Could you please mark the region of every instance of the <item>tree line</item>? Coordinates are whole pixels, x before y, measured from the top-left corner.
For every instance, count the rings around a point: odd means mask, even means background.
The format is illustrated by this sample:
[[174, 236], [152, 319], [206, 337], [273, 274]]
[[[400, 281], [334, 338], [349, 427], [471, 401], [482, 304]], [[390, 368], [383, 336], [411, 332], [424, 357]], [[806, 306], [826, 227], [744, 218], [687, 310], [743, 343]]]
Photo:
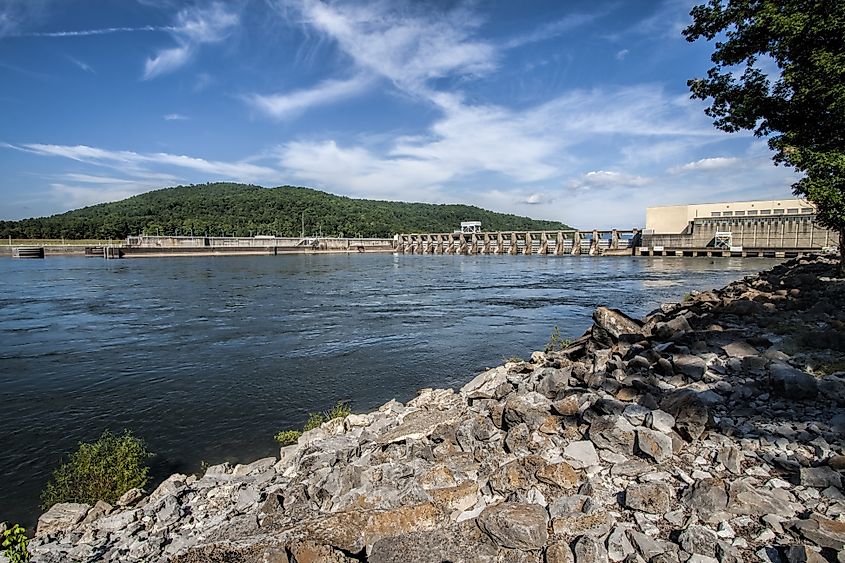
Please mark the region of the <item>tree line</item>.
[[275, 188], [229, 183], [209, 183], [200, 185], [180, 186], [144, 193], [121, 201], [96, 205], [52, 216], [12, 221], [0, 221], [0, 237], [19, 239], [119, 239], [138, 234], [159, 235], [252, 236], [256, 235], [299, 236], [304, 228], [306, 236], [316, 235], [346, 237], [391, 237], [397, 233], [420, 232], [450, 232], [458, 228], [462, 221], [481, 221], [484, 230], [552, 230], [569, 228], [561, 222], [536, 220], [526, 217], [497, 213], [473, 206], [394, 202], [348, 198], [302, 187], [283, 186]]

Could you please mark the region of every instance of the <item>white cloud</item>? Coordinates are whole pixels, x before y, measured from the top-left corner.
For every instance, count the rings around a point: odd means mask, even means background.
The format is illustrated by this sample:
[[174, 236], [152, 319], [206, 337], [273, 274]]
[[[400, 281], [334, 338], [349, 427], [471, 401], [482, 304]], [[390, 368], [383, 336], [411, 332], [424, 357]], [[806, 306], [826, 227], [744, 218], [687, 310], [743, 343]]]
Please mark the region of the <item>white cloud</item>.
[[297, 115], [311, 107], [328, 104], [362, 92], [371, 81], [363, 76], [357, 76], [347, 80], [328, 80], [323, 82], [311, 89], [294, 91], [289, 93], [268, 95], [252, 95], [244, 97], [244, 100], [256, 109], [278, 119], [288, 118]]
[[594, 21], [601, 14], [573, 14], [557, 20], [547, 23], [532, 31], [524, 35], [515, 37], [504, 43], [505, 48], [516, 48], [521, 46], [554, 38], [560, 36], [566, 32]]
[[182, 114], [176, 113], [171, 113], [163, 116], [164, 121], [185, 121], [191, 119], [187, 116]]
[[701, 159], [671, 168], [667, 171], [672, 174], [678, 174], [686, 172], [716, 170], [728, 168], [732, 167], [741, 162], [741, 159], [734, 157], [712, 157]]
[[66, 58], [71, 62], [82, 70], [86, 72], [96, 74], [93, 68], [85, 62], [78, 59], [69, 55], [66, 55]]
[[148, 58], [145, 64], [144, 79], [151, 79], [166, 73], [172, 72], [186, 64], [193, 56], [200, 45], [219, 42], [226, 38], [239, 22], [239, 16], [232, 12], [227, 11], [223, 4], [216, 2], [205, 8], [192, 7], [184, 9], [178, 13], [176, 26], [169, 28], [178, 46], [161, 50], [155, 56]]
[[569, 187], [575, 189], [579, 189], [610, 186], [615, 187], [639, 187], [647, 185], [653, 182], [652, 179], [632, 174], [615, 171], [598, 170], [588, 172], [581, 177], [577, 179], [570, 181]]
[[624, 60], [629, 53], [629, 49], [623, 49], [619, 51], [615, 54], [615, 58], [618, 60]]
[[5, 145], [6, 147], [46, 156], [58, 156], [89, 164], [117, 169], [125, 172], [129, 171], [139, 176], [147, 175], [149, 166], [172, 167], [197, 172], [213, 176], [219, 179], [230, 179], [238, 181], [278, 180], [279, 172], [271, 168], [242, 161], [235, 162], [211, 161], [200, 158], [166, 153], [139, 153], [132, 151], [115, 151], [82, 145], [22, 144], [24, 145]]

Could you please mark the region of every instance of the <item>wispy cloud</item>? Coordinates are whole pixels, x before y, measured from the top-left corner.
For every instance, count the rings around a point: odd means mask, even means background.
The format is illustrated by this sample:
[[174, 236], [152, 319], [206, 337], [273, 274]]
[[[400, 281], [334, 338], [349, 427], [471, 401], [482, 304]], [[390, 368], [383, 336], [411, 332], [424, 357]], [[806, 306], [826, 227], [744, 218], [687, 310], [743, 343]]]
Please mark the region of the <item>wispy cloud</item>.
[[570, 181], [569, 187], [575, 189], [588, 189], [598, 187], [641, 187], [653, 183], [653, 179], [622, 172], [616, 171], [597, 170], [588, 172], [578, 179]]
[[590, 23], [600, 17], [603, 14], [597, 13], [592, 14], [573, 14], [552, 22], [547, 23], [532, 31], [526, 34], [515, 37], [505, 42], [504, 47], [511, 49], [538, 42], [552, 39], [576, 28]]
[[80, 37], [115, 34], [120, 33], [149, 32], [176, 32], [180, 29], [170, 26], [140, 26], [136, 27], [114, 27], [93, 29], [81, 30], [70, 30], [47, 32], [24, 32], [12, 34], [15, 37], [42, 37], [53, 38]]
[[66, 58], [75, 65], [82, 70], [89, 73], [96, 74], [93, 68], [85, 62], [78, 59], [70, 55], [66, 55]]
[[182, 114], [176, 113], [171, 113], [163, 116], [164, 121], [186, 121], [190, 119], [188, 116]]
[[220, 42], [227, 37], [232, 30], [239, 22], [238, 14], [228, 11], [222, 3], [216, 2], [205, 8], [192, 7], [184, 9], [177, 14], [177, 25], [168, 28], [177, 44], [177, 46], [160, 50], [155, 56], [148, 58], [145, 64], [144, 79], [150, 79], [173, 71], [181, 67], [191, 59], [200, 45]]
[[332, 103], [364, 91], [372, 79], [361, 75], [346, 80], [327, 80], [310, 89], [297, 90], [289, 93], [266, 95], [253, 95], [245, 96], [244, 100], [254, 108], [275, 118], [282, 119], [295, 116], [312, 107]]
[[278, 180], [279, 172], [271, 168], [242, 161], [231, 162], [206, 160], [201, 158], [165, 153], [140, 153], [132, 151], [116, 151], [83, 145], [24, 144], [20, 145], [4, 144], [4, 147], [45, 156], [57, 156], [88, 164], [107, 167], [123, 171], [132, 171], [135, 175], [143, 177], [147, 172], [147, 167], [170, 167], [198, 172], [221, 179], [229, 179], [242, 181]]
[[620, 61], [624, 60], [629, 53], [629, 49], [623, 49], [618, 51], [615, 55], [615, 58]]

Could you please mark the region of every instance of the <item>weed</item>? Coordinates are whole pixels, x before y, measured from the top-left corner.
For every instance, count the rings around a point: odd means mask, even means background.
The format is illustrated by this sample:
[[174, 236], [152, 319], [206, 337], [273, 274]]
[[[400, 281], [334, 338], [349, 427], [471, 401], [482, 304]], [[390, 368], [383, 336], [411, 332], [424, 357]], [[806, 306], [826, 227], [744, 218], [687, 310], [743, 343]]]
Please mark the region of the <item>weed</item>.
[[560, 351], [566, 348], [571, 344], [570, 340], [561, 338], [559, 327], [555, 326], [550, 336], [549, 340], [544, 349], [546, 353]]
[[70, 455], [54, 472], [41, 497], [42, 508], [46, 510], [57, 503], [70, 502], [93, 504], [100, 500], [113, 504], [127, 491], [133, 488], [141, 488], [147, 483], [149, 467], [144, 463], [152, 456], [141, 439], [134, 436], [126, 429], [122, 435], [115, 435], [106, 430], [94, 443], [80, 443], [78, 449]]
[[4, 556], [8, 559], [9, 563], [26, 563], [30, 561], [30, 554], [27, 548], [28, 540], [24, 528], [15, 523], [13, 526], [2, 533], [2, 543], [0, 543], [2, 547]]
[[302, 431], [292, 430], [288, 430], [284, 431], [281, 431], [276, 434], [274, 438], [278, 442], [280, 446], [288, 446], [296, 443], [299, 438], [302, 434]]

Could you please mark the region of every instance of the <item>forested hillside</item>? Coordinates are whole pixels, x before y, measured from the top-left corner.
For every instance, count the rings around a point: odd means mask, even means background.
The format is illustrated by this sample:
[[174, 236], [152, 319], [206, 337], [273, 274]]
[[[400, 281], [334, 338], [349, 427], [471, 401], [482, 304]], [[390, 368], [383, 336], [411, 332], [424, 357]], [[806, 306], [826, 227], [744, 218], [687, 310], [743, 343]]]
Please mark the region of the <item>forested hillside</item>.
[[0, 221], [0, 237], [24, 238], [117, 239], [141, 233], [160, 234], [258, 235], [299, 236], [304, 213], [306, 235], [321, 233], [325, 236], [391, 237], [396, 233], [419, 232], [450, 232], [458, 228], [461, 221], [481, 221], [484, 230], [534, 230], [567, 228], [563, 223], [497, 213], [472, 206], [393, 202], [346, 198], [307, 188], [286, 186], [269, 189], [258, 186], [227, 183], [181, 186], [149, 192], [116, 202], [96, 205], [53, 216], [15, 221]]

